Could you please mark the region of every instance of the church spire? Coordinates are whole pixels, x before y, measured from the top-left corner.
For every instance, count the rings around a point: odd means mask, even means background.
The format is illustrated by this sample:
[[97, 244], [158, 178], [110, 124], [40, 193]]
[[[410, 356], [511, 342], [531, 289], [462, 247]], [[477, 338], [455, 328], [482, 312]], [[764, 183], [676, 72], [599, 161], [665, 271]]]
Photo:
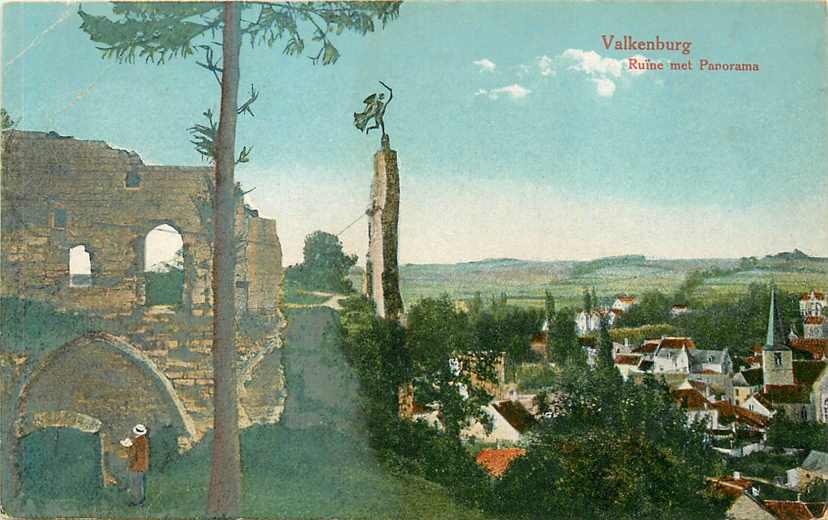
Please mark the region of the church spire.
[[777, 338], [776, 329], [777, 317], [775, 307], [775, 289], [772, 288], [769, 310], [767, 332], [764, 350], [772, 350], [776, 351], [781, 350], [789, 350], [787, 346], [785, 346], [783, 338]]

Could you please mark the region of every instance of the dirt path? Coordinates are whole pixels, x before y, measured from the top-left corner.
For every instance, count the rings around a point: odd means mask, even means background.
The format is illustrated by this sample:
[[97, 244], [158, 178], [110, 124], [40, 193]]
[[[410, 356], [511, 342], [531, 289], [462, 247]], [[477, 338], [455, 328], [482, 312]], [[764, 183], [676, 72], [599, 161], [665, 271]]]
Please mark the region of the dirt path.
[[307, 291], [306, 294], [322, 297], [327, 297], [328, 299], [321, 303], [315, 304], [286, 304], [286, 308], [308, 308], [327, 307], [337, 311], [342, 309], [340, 302], [348, 297], [348, 295], [318, 291]]

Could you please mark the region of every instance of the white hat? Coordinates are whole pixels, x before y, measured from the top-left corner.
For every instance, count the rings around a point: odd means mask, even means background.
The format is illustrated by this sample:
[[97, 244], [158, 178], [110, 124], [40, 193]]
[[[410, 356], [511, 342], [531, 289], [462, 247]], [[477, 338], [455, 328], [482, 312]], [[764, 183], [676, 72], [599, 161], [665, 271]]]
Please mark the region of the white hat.
[[133, 444], [132, 440], [128, 438], [125, 438], [120, 441], [121, 446], [128, 448], [132, 446]]
[[136, 425], [135, 425], [132, 431], [134, 435], [139, 436], [146, 435], [147, 431], [146, 427], [142, 424], [138, 424]]

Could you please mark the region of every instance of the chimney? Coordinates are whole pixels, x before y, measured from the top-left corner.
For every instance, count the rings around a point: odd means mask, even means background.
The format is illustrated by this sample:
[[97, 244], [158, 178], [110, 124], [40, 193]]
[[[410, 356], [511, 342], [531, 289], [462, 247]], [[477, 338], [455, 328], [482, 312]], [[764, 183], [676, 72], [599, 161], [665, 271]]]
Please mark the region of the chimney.
[[628, 348], [629, 346], [629, 338], [624, 337], [624, 346]]
[[733, 474], [733, 479], [736, 480], [740, 480], [741, 478], [741, 473], [738, 471], [734, 471]]

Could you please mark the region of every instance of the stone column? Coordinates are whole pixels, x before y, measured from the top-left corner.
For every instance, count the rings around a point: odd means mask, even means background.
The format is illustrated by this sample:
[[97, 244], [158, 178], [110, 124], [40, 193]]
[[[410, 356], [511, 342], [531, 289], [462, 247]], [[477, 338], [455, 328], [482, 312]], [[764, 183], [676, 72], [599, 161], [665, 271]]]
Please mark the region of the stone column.
[[366, 293], [375, 302], [378, 316], [390, 319], [400, 319], [403, 309], [399, 286], [398, 257], [398, 226], [400, 191], [397, 152], [391, 149], [389, 137], [385, 134], [382, 139], [382, 148], [374, 154], [374, 174], [371, 192], [371, 206], [369, 210], [369, 249], [366, 261]]

